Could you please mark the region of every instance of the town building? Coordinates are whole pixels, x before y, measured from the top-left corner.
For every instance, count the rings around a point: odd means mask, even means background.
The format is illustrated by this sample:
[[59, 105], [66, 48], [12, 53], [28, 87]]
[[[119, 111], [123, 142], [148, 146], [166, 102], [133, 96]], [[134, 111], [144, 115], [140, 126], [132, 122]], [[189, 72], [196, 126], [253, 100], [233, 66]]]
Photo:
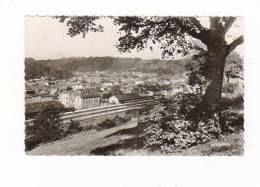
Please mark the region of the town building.
[[80, 89], [62, 92], [59, 96], [59, 100], [64, 106], [68, 108], [83, 109], [96, 107], [100, 106], [101, 101], [100, 90], [95, 88], [87, 88], [85, 89]]
[[75, 107], [75, 100], [76, 92], [72, 91], [66, 91], [59, 94], [59, 101], [67, 108]]
[[101, 102], [101, 98], [99, 93], [90, 89], [85, 89], [84, 91], [80, 90], [82, 91], [76, 95], [75, 100], [75, 109], [83, 109], [96, 107], [100, 106]]
[[26, 93], [25, 98], [25, 103], [29, 103], [42, 102], [51, 101], [55, 99], [50, 95], [48, 93], [32, 94]]

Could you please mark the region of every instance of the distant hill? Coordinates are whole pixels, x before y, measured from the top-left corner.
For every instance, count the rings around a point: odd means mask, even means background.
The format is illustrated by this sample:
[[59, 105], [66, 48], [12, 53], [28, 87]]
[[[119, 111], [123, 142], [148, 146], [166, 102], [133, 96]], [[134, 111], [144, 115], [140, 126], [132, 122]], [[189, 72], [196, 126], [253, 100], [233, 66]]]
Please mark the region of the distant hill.
[[116, 72], [140, 72], [149, 73], [168, 74], [172, 74], [179, 75], [185, 72], [185, 64], [189, 62], [189, 59], [173, 60], [163, 60], [157, 59], [149, 60], [145, 60], [138, 58], [128, 58], [106, 57], [74, 57], [72, 58], [68, 58], [45, 60], [35, 60], [32, 58], [25, 58], [25, 79], [39, 78], [43, 76], [47, 76], [52, 77], [59, 79], [68, 78], [72, 76], [74, 71], [85, 72], [101, 71]]

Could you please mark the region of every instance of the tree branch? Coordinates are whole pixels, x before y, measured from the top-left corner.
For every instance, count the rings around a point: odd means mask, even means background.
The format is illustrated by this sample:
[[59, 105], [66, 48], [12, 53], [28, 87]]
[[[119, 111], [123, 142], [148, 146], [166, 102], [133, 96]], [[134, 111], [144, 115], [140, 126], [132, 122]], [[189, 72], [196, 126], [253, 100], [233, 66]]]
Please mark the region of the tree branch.
[[200, 33], [192, 33], [194, 34], [191, 33], [190, 35], [195, 38], [200, 40], [203, 44], [207, 45], [208, 44], [209, 30], [203, 30], [205, 31], [201, 31]]
[[220, 17], [210, 17], [210, 30], [215, 30], [219, 28], [219, 25]]
[[225, 22], [224, 29], [224, 33], [226, 33], [230, 28], [232, 26], [236, 19], [236, 17], [229, 17]]
[[193, 24], [194, 25], [195, 25], [199, 32], [198, 32], [193, 28], [189, 25], [185, 24], [184, 23], [183, 19], [179, 19], [175, 21], [176, 24], [181, 28], [183, 28], [181, 29], [192, 37], [199, 40], [206, 45], [207, 43], [208, 37], [207, 39], [208, 35], [208, 30], [201, 25], [199, 21], [195, 18], [191, 19], [190, 19]]
[[242, 35], [236, 39], [231, 43], [228, 45], [227, 46], [226, 53], [227, 55], [236, 48], [236, 47], [244, 42], [243, 35]]
[[193, 17], [189, 17], [189, 18], [199, 31], [201, 32], [206, 30], [204, 26], [202, 26], [200, 22], [197, 18]]

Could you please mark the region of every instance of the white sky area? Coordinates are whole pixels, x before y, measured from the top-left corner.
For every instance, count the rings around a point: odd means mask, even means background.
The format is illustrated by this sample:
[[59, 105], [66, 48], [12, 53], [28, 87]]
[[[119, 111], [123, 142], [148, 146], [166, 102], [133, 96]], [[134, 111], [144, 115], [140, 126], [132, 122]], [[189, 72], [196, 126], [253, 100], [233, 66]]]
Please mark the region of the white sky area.
[[[158, 47], [151, 51], [147, 49], [137, 52], [134, 50], [130, 53], [119, 53], [115, 46], [120, 35], [118, 32], [118, 26], [115, 26], [109, 18], [105, 18], [99, 22], [104, 26], [104, 32], [96, 32], [98, 33], [89, 32], [84, 39], [81, 35], [72, 38], [66, 34], [68, 29], [64, 23], [61, 23], [56, 19], [49, 17], [36, 17], [25, 17], [25, 56], [34, 58], [35, 59], [50, 59], [72, 57], [106, 56], [121, 57], [139, 57], [145, 59], [152, 59], [157, 58], [161, 59], [161, 51]], [[239, 36], [243, 33], [243, 18], [238, 18], [227, 34], [226, 39], [228, 43]], [[200, 17], [199, 19], [203, 25], [207, 27], [209, 24], [209, 17]], [[241, 55], [244, 55], [243, 45], [240, 45], [234, 50]]]

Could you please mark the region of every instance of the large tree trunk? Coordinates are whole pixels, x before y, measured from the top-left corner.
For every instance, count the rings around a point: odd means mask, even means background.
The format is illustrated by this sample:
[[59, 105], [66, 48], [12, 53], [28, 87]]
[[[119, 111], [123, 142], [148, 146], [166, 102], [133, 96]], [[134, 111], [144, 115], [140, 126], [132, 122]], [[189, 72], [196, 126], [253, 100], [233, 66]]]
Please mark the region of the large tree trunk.
[[209, 41], [207, 46], [208, 48], [208, 57], [206, 66], [206, 87], [204, 99], [204, 106], [207, 111], [211, 113], [214, 113], [218, 105], [221, 98], [224, 73], [225, 60], [227, 55], [226, 52], [226, 47], [225, 36], [217, 27], [213, 27], [215, 25], [212, 25]]
[[211, 53], [211, 56], [209, 57], [208, 64], [207, 75], [206, 80], [207, 78], [206, 89], [204, 99], [207, 110], [214, 112], [221, 98], [222, 90], [223, 79], [225, 60], [225, 54], [221, 52], [223, 51], [220, 49]]

